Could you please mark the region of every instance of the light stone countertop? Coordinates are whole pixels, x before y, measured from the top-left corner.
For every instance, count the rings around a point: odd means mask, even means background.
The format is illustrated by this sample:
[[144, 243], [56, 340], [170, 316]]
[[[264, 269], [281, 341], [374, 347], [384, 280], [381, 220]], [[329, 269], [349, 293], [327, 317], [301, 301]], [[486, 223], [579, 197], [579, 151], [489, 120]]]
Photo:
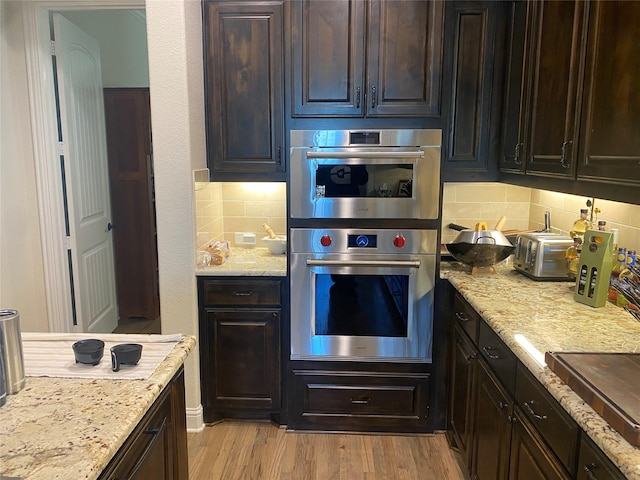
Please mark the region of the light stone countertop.
[[163, 390], [183, 364], [196, 343], [195, 336], [184, 336], [147, 380], [110, 380], [27, 377], [25, 387], [16, 394], [8, 395], [6, 404], [0, 408], [0, 478], [18, 478], [27, 480], [54, 479], [96, 479], [101, 473]]
[[640, 323], [624, 310], [609, 303], [598, 309], [573, 301], [574, 282], [540, 282], [531, 280], [514, 270], [508, 260], [496, 266], [497, 273], [481, 272], [472, 276], [468, 267], [456, 262], [441, 262], [441, 277], [449, 280], [453, 285], [512, 350], [521, 361], [582, 428], [629, 479], [640, 480], [640, 449], [632, 446], [570, 388], [559, 379], [546, 365], [542, 366], [515, 338], [518, 334], [527, 339], [543, 358], [546, 351], [567, 352], [607, 352], [640, 353]]
[[232, 247], [230, 255], [222, 265], [202, 267], [196, 267], [196, 276], [287, 276], [287, 254], [277, 255], [271, 254], [267, 248], [257, 247], [252, 248]]

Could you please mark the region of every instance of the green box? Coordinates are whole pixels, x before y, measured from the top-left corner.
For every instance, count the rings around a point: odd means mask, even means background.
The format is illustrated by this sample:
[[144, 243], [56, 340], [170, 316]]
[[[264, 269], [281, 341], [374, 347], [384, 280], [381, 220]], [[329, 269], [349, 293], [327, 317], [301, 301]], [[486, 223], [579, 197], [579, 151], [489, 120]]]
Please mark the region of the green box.
[[603, 307], [607, 301], [613, 258], [613, 242], [611, 233], [595, 230], [587, 230], [585, 233], [576, 280], [574, 296], [575, 301], [594, 307]]

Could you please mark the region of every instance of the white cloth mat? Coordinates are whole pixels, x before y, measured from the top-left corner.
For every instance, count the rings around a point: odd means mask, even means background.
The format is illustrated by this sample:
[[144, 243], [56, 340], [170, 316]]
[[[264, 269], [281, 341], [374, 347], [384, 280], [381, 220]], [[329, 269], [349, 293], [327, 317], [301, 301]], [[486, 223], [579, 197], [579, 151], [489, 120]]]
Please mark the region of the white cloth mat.
[[[98, 379], [147, 379], [182, 338], [182, 334], [170, 335], [105, 334], [92, 334], [44, 333], [24, 332], [21, 334], [24, 358], [25, 376], [32, 377], [52, 377]], [[100, 363], [94, 366], [75, 363], [72, 346], [76, 341], [89, 338], [95, 338], [105, 341], [104, 353]], [[113, 372], [111, 368], [110, 348], [115, 345], [124, 343], [138, 343], [143, 346], [140, 360], [136, 366], [122, 365], [119, 372]]]

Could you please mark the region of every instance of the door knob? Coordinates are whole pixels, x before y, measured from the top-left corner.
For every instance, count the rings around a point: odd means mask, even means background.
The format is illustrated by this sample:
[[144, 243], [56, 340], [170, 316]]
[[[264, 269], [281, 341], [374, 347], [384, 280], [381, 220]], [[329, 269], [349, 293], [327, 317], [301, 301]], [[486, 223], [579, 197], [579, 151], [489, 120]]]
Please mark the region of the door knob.
[[110, 221], [107, 226], [107, 231], [111, 231], [114, 227], [112, 223], [111, 225]]

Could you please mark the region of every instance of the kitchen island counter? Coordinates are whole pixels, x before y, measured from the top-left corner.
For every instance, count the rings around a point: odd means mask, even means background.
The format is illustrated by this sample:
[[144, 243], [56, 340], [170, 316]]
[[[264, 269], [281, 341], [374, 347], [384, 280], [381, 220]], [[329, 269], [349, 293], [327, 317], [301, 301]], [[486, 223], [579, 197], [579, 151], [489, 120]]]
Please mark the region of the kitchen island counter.
[[164, 389], [179, 371], [196, 342], [194, 336], [183, 336], [147, 380], [80, 379], [74, 378], [27, 377], [25, 386], [20, 392], [8, 396], [7, 402], [0, 410], [0, 478], [43, 479], [97, 479]]
[[640, 353], [640, 323], [624, 310], [609, 303], [598, 309], [573, 301], [574, 282], [540, 282], [534, 281], [515, 271], [508, 260], [496, 266], [496, 274], [485, 271], [470, 276], [469, 268], [457, 262], [441, 262], [441, 277], [449, 280], [452, 284], [510, 348], [518, 358], [614, 463], [629, 479], [640, 480], [640, 449], [632, 446], [553, 372], [545, 365], [544, 356], [546, 351], [565, 352], [599, 352]]

